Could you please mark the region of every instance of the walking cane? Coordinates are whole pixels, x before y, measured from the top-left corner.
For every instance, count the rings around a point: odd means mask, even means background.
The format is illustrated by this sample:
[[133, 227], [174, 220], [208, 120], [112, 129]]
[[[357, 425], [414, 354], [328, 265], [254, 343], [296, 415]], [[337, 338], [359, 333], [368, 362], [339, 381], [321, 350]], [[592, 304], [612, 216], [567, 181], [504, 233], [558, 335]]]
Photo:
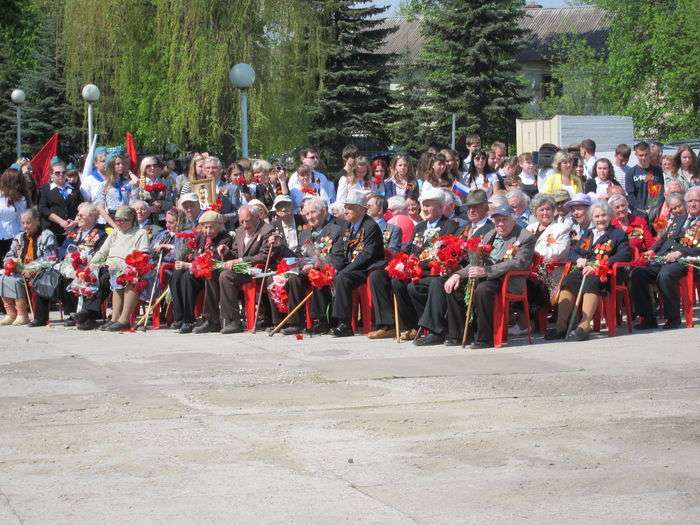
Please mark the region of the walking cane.
[[469, 303], [467, 307], [465, 318], [465, 326], [463, 331], [462, 344], [462, 348], [466, 347], [468, 333], [470, 320], [472, 315], [473, 307], [473, 296], [476, 280], [477, 279], [470, 278], [467, 286], [469, 293]]
[[[252, 333], [256, 333], [257, 322], [258, 320], [262, 296], [266, 280], [266, 277], [263, 277], [261, 281], [260, 288], [257, 299], [254, 318]], [[269, 248], [263, 273], [268, 273], [269, 264], [273, 248], [273, 245], [270, 245]]]
[[583, 276], [582, 280], [576, 299], [574, 307], [572, 311], [565, 336], [565, 340], [567, 339], [573, 327], [573, 325], [577, 316], [578, 310], [583, 293], [583, 289], [586, 281], [586, 276]]
[[396, 342], [400, 344], [400, 325], [399, 310], [397, 298], [395, 292], [393, 295], [393, 302], [395, 322]]
[[277, 333], [288, 321], [295, 314], [311, 299], [313, 295], [313, 291], [310, 291], [304, 298], [295, 308], [291, 310], [288, 314], [269, 334], [270, 337]]
[[22, 279], [27, 297], [27, 300], [30, 311], [33, 319], [34, 317], [34, 312], [31, 295], [30, 294], [27, 282], [25, 277], [23, 275]]
[[147, 306], [144, 321], [144, 331], [147, 331], [148, 322], [151, 312], [154, 295], [156, 287], [158, 284], [163, 255], [163, 251], [161, 249], [159, 256], [157, 265], [155, 271], [155, 276], [153, 285], [151, 291], [149, 300]]

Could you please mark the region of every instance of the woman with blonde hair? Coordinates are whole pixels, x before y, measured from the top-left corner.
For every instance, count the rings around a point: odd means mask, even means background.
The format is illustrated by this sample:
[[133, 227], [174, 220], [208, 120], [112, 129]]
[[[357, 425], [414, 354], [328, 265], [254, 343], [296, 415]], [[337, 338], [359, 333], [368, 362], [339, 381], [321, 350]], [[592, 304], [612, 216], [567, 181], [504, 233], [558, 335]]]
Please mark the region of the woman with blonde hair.
[[391, 161], [389, 167], [389, 178], [384, 182], [385, 197], [390, 198], [394, 196], [398, 196], [405, 197], [411, 194], [418, 197], [418, 189], [415, 176], [412, 159], [406, 155], [397, 155]]
[[135, 183], [131, 178], [129, 170], [129, 162], [128, 157], [121, 155], [115, 155], [108, 162], [105, 170], [104, 183], [95, 203], [100, 213], [100, 216], [114, 228], [116, 225], [112, 218], [118, 207], [129, 204], [131, 200], [131, 194]]
[[336, 197], [336, 201], [345, 203], [348, 193], [352, 190], [365, 190], [365, 189], [369, 182], [370, 170], [370, 163], [366, 157], [358, 157], [349, 173], [340, 178]]
[[543, 193], [554, 194], [558, 190], [563, 189], [567, 191], [572, 195], [583, 192], [583, 184], [579, 177], [575, 176], [573, 157], [570, 153], [563, 151], [558, 151], [554, 157], [552, 165], [554, 172], [547, 177], [542, 190]]

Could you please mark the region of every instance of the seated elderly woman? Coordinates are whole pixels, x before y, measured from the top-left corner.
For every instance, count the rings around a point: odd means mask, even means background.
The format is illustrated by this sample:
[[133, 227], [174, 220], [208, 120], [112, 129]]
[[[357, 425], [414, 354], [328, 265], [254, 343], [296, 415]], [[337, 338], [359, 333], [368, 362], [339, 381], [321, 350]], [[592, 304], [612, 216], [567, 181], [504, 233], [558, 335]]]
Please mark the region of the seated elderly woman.
[[605, 201], [595, 201], [588, 210], [592, 227], [584, 232], [570, 251], [569, 260], [575, 263], [573, 269], [563, 280], [558, 299], [558, 314], [556, 327], [547, 331], [545, 338], [550, 340], [566, 338], [568, 322], [576, 305], [577, 293], [582, 292], [582, 318], [572, 336], [579, 341], [589, 339], [591, 328], [590, 324], [596, 311], [600, 297], [607, 293], [607, 275], [602, 280], [598, 273], [618, 262], [625, 262], [631, 259], [629, 244], [625, 232], [610, 225], [612, 217], [612, 208]]
[[16, 326], [28, 324], [28, 300], [26, 291], [25, 278], [31, 278], [34, 272], [27, 268], [22, 271], [22, 266], [56, 256], [56, 245], [54, 233], [48, 229], [41, 231], [40, 226], [41, 218], [36, 208], [31, 208], [22, 213], [20, 220], [23, 231], [13, 238], [10, 250], [5, 254], [3, 272], [0, 276], [0, 292], [6, 313], [5, 317], [0, 321], [0, 325], [11, 325]]
[[[194, 238], [194, 249], [188, 248], [179, 251], [175, 264], [175, 270], [170, 280], [169, 285], [173, 301], [172, 303], [174, 323], [171, 328], [177, 329], [182, 333], [191, 333], [194, 328], [194, 309], [196, 297], [200, 291], [204, 289], [206, 280], [200, 276], [196, 276], [191, 272], [192, 262], [196, 255], [200, 255], [207, 251], [211, 254], [213, 259], [220, 259], [219, 251], [221, 246], [231, 247], [232, 239], [224, 229], [224, 221], [222, 215], [211, 210], [203, 213], [199, 220], [199, 229]], [[213, 308], [209, 300], [205, 301], [204, 312], [208, 317], [214, 309], [218, 320], [218, 304]]]
[[629, 242], [631, 248], [639, 253], [649, 250], [656, 240], [649, 228], [648, 222], [644, 217], [632, 214], [629, 209], [629, 204], [626, 197], [619, 195], [614, 195], [607, 200], [613, 210], [614, 216], [611, 221], [611, 225], [622, 230], [627, 234]]
[[542, 305], [547, 303], [550, 295], [558, 283], [561, 275], [562, 265], [556, 266], [558, 262], [565, 260], [568, 255], [570, 244], [570, 236], [571, 226], [569, 222], [554, 222], [557, 205], [554, 197], [546, 194], [537, 194], [533, 199], [530, 206], [537, 222], [530, 224], [526, 229], [536, 237], [535, 248], [535, 261], [538, 265], [537, 272], [541, 281], [535, 282], [528, 280], [528, 293], [531, 299], [531, 303]]
[[139, 293], [132, 284], [123, 285], [118, 282], [118, 276], [125, 267], [125, 258], [135, 250], [149, 253], [149, 240], [147, 232], [143, 229], [139, 229], [136, 219], [136, 214], [133, 208], [126, 206], [117, 208], [114, 219], [118, 227], [113, 231], [90, 261], [91, 268], [108, 265], [112, 295], [112, 318], [99, 329], [116, 332], [129, 328], [131, 314], [138, 304]]

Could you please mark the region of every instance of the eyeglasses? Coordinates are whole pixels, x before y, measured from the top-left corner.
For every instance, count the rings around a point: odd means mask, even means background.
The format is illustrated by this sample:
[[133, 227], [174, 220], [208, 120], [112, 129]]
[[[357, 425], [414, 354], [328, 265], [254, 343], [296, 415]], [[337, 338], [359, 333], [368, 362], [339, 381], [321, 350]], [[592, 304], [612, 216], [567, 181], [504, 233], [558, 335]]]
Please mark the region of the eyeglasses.
[[53, 174], [56, 175], [64, 175], [68, 172], [64, 171], [54, 171]]

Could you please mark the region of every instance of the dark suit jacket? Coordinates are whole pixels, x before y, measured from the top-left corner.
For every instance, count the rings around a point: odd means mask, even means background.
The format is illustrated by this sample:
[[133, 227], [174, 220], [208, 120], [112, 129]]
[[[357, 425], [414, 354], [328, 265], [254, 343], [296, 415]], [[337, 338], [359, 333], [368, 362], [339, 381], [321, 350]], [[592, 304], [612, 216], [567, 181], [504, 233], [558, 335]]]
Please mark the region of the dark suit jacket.
[[487, 221], [480, 227], [474, 231], [471, 231], [472, 227], [472, 223], [469, 223], [458, 231], [457, 235], [469, 238], [478, 237], [484, 237], [485, 234], [494, 229], [495, 225], [491, 219], [487, 219]]
[[[212, 239], [212, 241], [207, 249], [212, 253], [214, 259], [218, 260], [220, 259], [217, 251], [218, 246], [225, 245], [231, 248], [233, 240], [227, 232], [223, 231]], [[195, 251], [198, 256], [205, 252], [206, 236], [202, 233], [198, 233], [195, 238], [196, 242], [196, 249]], [[179, 258], [181, 260], [185, 259]]]
[[74, 188], [71, 194], [65, 200], [61, 195], [57, 188], [51, 189], [50, 184], [45, 184], [39, 188], [39, 202], [38, 207], [41, 217], [41, 225], [42, 229], [49, 229], [57, 235], [65, 236], [65, 230], [57, 224], [49, 220], [49, 216], [53, 213], [65, 220], [71, 220], [76, 218], [78, 205], [83, 202], [83, 198], [79, 189]]
[[[680, 251], [685, 256], [700, 256], [700, 248], [689, 247], [679, 243], [689, 228], [683, 228], [688, 216], [687, 214], [677, 216], [673, 219], [664, 233], [657, 241], [651, 249], [659, 256], [675, 251]], [[700, 228], [700, 218], [697, 218], [694, 225], [690, 228]]]
[[[415, 226], [413, 236], [407, 245], [405, 251], [412, 255], [419, 256], [423, 250], [429, 246], [429, 244], [424, 237], [425, 232], [427, 228], [428, 221], [421, 221]], [[455, 222], [443, 216], [438, 220], [437, 225], [439, 231], [438, 236], [442, 236], [456, 233], [460, 226]], [[420, 262], [420, 264], [424, 271], [429, 270], [429, 265], [427, 261]]]
[[301, 234], [300, 246], [307, 242], [313, 242], [318, 239], [323, 239], [327, 237], [331, 239], [332, 245], [330, 253], [325, 257], [325, 261], [331, 264], [337, 270], [342, 269], [345, 264], [345, 245], [342, 239], [343, 228], [332, 222], [327, 222], [323, 227], [318, 230], [314, 230], [310, 228], [304, 229]]
[[95, 226], [85, 235], [81, 236], [79, 231], [75, 233], [75, 237], [67, 237], [59, 248], [59, 258], [64, 258], [68, 249], [70, 246], [83, 247], [92, 256], [100, 247], [107, 237], [107, 234], [102, 230]]
[[[275, 230], [273, 225], [261, 221], [251, 241], [246, 246], [245, 241], [245, 231], [242, 226], [236, 230], [232, 250], [226, 259], [234, 259], [239, 258], [246, 262], [253, 264], [265, 264], [269, 248], [267, 239]], [[275, 251], [273, 248], [273, 256]]]
[[630, 261], [632, 257], [627, 236], [623, 230], [609, 226], [604, 234], [594, 243], [592, 242], [593, 238], [593, 230], [589, 229], [584, 233], [571, 249], [569, 253], [569, 259], [575, 263], [578, 258], [584, 258], [588, 260], [595, 260], [595, 255], [594, 250], [596, 246], [604, 244], [611, 240], [611, 249], [607, 263], [610, 267], [614, 262], [626, 262]]
[[357, 233], [352, 235], [352, 224], [346, 223], [342, 233], [342, 240], [345, 246], [345, 265], [342, 271], [366, 271], [374, 263], [383, 259], [384, 255], [383, 239], [380, 228], [373, 219], [366, 215], [362, 219]]
[[278, 219], [273, 220], [271, 223], [274, 228], [274, 233], [280, 235], [282, 239], [282, 245], [278, 251], [278, 256], [283, 257], [294, 257], [298, 256], [299, 249], [301, 246], [301, 236], [304, 229], [304, 220], [301, 215], [295, 214], [294, 216], [294, 220], [298, 243], [297, 250], [293, 251], [288, 248], [287, 241], [284, 232], [282, 221]]

